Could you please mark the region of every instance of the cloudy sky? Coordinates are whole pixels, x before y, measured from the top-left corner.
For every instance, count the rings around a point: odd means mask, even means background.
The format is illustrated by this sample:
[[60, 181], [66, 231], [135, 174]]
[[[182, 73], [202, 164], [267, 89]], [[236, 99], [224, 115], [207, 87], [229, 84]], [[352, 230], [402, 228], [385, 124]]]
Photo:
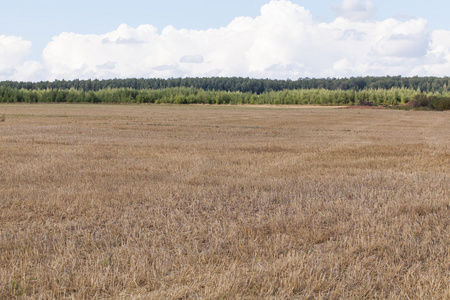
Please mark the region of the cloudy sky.
[[2, 0], [2, 16], [0, 20], [0, 80], [35, 81], [60, 79], [117, 78], [141, 77], [148, 78], [223, 76], [238, 76], [260, 78], [296, 79], [302, 77], [333, 77], [401, 75], [406, 76], [450, 76], [450, 19], [448, 15], [450, 4], [447, 0], [271, 0], [126, 0]]

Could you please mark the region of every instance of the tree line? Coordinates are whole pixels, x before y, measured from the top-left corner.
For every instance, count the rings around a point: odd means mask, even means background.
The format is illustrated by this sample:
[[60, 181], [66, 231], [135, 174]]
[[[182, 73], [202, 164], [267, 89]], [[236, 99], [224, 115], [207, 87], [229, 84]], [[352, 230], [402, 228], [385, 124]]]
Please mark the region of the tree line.
[[416, 77], [387, 76], [383, 77], [362, 77], [340, 78], [303, 78], [296, 80], [287, 80], [255, 79], [238, 77], [186, 78], [156, 79], [132, 78], [128, 79], [88, 80], [70, 80], [72, 81], [61, 80], [37, 82], [24, 82], [6, 81], [0, 82], [0, 88], [10, 88], [20, 90], [68, 90], [72, 89], [80, 91], [88, 92], [92, 91], [96, 92], [107, 88], [114, 89], [151, 90], [156, 90], [176, 88], [192, 88], [207, 91], [221, 91], [262, 94], [273, 91], [275, 92], [287, 90], [310, 90], [351, 91], [374, 90], [380, 89], [389, 90], [394, 88], [401, 89], [411, 89], [426, 93], [447, 93], [450, 89], [450, 77]]
[[51, 89], [29, 90], [0, 86], [0, 102], [5, 103], [156, 103], [179, 104], [267, 104], [280, 105], [284, 104], [299, 105], [305, 104], [326, 105], [356, 105], [360, 104], [381, 105], [401, 105], [415, 100], [423, 94], [427, 99], [442, 98], [450, 98], [450, 92], [439, 92], [424, 94], [417, 90], [404, 88], [378, 89], [366, 89], [358, 91], [348, 90], [304, 89], [273, 91], [266, 91], [260, 94], [249, 92], [210, 91], [196, 88], [178, 87], [159, 89], [153, 89], [107, 88], [96, 91], [88, 91], [73, 89]]

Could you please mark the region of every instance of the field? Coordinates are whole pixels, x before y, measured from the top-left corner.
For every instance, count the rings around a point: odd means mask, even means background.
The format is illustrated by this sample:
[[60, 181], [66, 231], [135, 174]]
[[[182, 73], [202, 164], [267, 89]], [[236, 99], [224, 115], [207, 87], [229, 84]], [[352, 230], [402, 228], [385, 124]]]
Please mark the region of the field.
[[135, 105], [40, 104], [32, 105], [2, 105], [0, 109], [5, 121], [0, 122], [0, 299], [307, 299], [450, 299], [450, 112], [375, 110], [299, 107]]

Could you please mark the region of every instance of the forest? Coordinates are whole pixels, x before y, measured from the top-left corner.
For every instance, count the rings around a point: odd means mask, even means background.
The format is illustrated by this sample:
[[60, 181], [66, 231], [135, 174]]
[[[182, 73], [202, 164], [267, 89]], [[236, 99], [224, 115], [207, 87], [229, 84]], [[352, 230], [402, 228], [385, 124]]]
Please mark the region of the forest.
[[93, 91], [98, 91], [107, 88], [115, 89], [120, 88], [127, 88], [136, 90], [153, 89], [161, 89], [181, 87], [190, 87], [207, 91], [223, 91], [261, 94], [265, 92], [300, 89], [316, 89], [337, 90], [348, 91], [346, 90], [358, 91], [372, 89], [383, 89], [402, 88], [418, 90], [428, 93], [443, 93], [449, 91], [450, 81], [450, 77], [415, 77], [387, 76], [385, 77], [362, 77], [340, 78], [302, 78], [294, 81], [290, 80], [255, 79], [238, 77], [186, 78], [156, 79], [146, 79], [142, 78], [98, 80], [71, 80], [73, 81], [60, 80], [41, 82], [22, 82], [6, 81], [0, 82], [0, 87], [7, 87], [15, 89], [37, 90], [52, 89], [69, 89], [82, 90], [86, 92]]
[[415, 107], [428, 107], [432, 109], [443, 110], [450, 109], [450, 93], [448, 89], [450, 78], [426, 77], [405, 78], [401, 77], [360, 77], [345, 79], [301, 79], [296, 81], [240, 78], [131, 79], [58, 81], [33, 83], [5, 81], [0, 83], [0, 103], [156, 103], [179, 104], [269, 104], [280, 105], [284, 104], [297, 105], [313, 104], [318, 105], [383, 105], [392, 106], [403, 105], [413, 102]]

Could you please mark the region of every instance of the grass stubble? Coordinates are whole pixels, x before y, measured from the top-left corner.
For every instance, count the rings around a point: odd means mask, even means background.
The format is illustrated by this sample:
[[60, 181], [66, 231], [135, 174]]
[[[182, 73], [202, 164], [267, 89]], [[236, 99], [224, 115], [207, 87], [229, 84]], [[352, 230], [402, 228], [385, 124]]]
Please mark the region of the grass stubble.
[[108, 105], [0, 105], [7, 121], [0, 123], [0, 299], [69, 299], [339, 299], [450, 299], [450, 195], [450, 114], [446, 112], [407, 112], [403, 111], [220, 106]]

